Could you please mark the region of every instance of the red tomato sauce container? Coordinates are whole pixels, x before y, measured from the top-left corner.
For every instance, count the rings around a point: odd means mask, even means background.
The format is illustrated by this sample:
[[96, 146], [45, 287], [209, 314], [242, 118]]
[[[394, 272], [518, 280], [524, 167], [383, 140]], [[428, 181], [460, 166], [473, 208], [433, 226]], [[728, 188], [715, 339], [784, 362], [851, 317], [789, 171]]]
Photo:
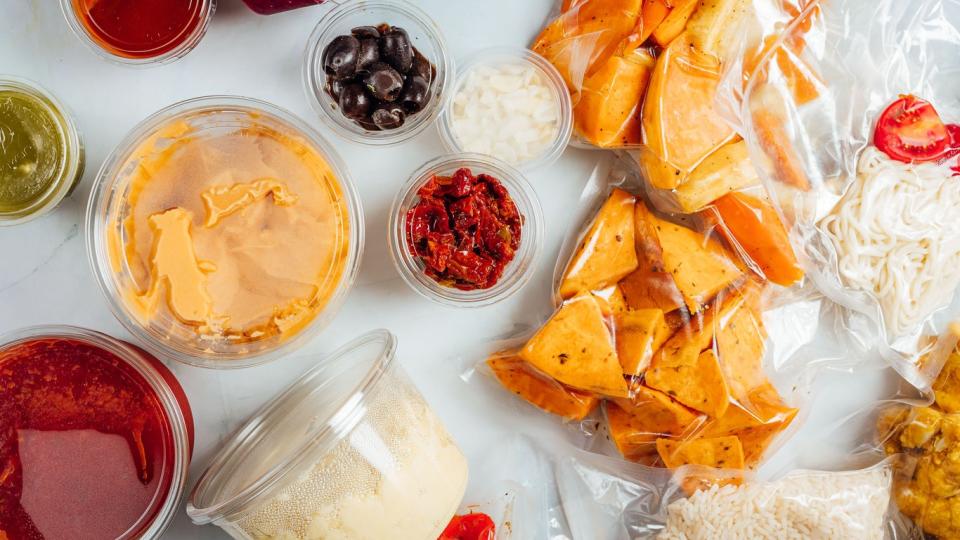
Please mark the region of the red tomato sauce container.
[[97, 540], [159, 537], [173, 519], [183, 493], [193, 445], [193, 417], [185, 394], [171, 372], [153, 356], [130, 344], [93, 331], [67, 326], [31, 327], [0, 337], [0, 538]]
[[125, 65], [142, 66], [162, 64], [181, 58], [197, 45], [205, 33], [210, 19], [216, 9], [216, 0], [60, 0], [61, 8], [71, 28], [80, 40], [105, 59]]

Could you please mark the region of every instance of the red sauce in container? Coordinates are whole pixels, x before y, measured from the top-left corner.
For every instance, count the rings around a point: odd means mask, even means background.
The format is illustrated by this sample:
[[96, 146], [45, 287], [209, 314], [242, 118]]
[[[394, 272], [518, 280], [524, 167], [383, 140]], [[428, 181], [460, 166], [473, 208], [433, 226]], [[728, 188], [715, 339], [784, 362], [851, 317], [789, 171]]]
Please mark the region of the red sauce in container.
[[208, 12], [207, 0], [72, 0], [75, 14], [91, 38], [106, 51], [117, 56], [133, 59], [147, 59], [161, 56], [177, 49], [188, 40], [194, 37], [200, 26], [205, 23]]
[[268, 15], [299, 8], [322, 4], [326, 0], [244, 0], [245, 4], [251, 9], [259, 14]]
[[[192, 419], [183, 390], [164, 366], [141, 350], [119, 343], [122, 350], [138, 358], [141, 367], [158, 374], [153, 385], [129, 360], [95, 342], [112, 339], [96, 335], [91, 340], [80, 334], [60, 337], [31, 337], [0, 347], [0, 539], [97, 539], [134, 538], [149, 530], [160, 513], [178, 500], [183, 482], [174, 475], [185, 470], [192, 444]], [[176, 430], [169, 409], [170, 395], [180, 408], [180, 430]], [[156, 379], [169, 390], [166, 404], [155, 389]]]

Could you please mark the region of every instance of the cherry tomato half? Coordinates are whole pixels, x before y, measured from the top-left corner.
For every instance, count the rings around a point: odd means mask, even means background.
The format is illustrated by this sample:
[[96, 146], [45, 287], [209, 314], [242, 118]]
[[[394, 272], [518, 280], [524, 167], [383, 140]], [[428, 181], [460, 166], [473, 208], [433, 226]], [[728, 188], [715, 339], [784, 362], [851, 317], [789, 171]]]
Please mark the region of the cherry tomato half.
[[495, 540], [495, 525], [491, 518], [487, 515], [482, 513], [473, 513], [469, 514], [455, 516], [440, 536], [438, 540]]
[[942, 121], [933, 106], [928, 102], [911, 95], [903, 95], [884, 110], [878, 119], [874, 137], [874, 144], [892, 159], [906, 163], [932, 161], [942, 159], [950, 149], [951, 137], [947, 127]]

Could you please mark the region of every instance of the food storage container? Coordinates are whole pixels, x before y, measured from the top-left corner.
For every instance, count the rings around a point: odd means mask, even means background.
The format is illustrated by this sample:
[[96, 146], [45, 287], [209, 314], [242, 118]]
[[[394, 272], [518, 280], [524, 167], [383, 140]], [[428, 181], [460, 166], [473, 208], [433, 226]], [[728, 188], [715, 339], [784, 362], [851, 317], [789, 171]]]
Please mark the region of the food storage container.
[[161, 65], [181, 58], [195, 48], [205, 34], [210, 20], [216, 9], [216, 0], [179, 0], [167, 2], [100, 2], [96, 0], [60, 0], [61, 9], [70, 27], [79, 40], [104, 59], [122, 65], [141, 67]]
[[[438, 158], [427, 163], [413, 173], [394, 199], [388, 223], [388, 240], [394, 264], [404, 281], [416, 292], [429, 299], [445, 305], [457, 307], [483, 307], [507, 298], [525, 285], [531, 276], [543, 242], [544, 228], [542, 210], [535, 191], [520, 171], [493, 157], [476, 154], [462, 154]], [[425, 265], [420, 259], [412, 254], [408, 243], [406, 219], [409, 211], [419, 202], [418, 190], [435, 175], [450, 175], [464, 167], [470, 169], [474, 175], [487, 174], [499, 180], [509, 193], [523, 219], [520, 246], [495, 285], [489, 288], [466, 291], [440, 284], [425, 273]]]
[[260, 410], [225, 443], [197, 482], [187, 506], [187, 513], [196, 524], [214, 523], [238, 539], [269, 538], [437, 538], [456, 511], [464, 493], [468, 474], [466, 459], [395, 359], [396, 337], [383, 329], [359, 337], [325, 358]]
[[0, 458], [15, 468], [6, 472], [5, 490], [0, 491], [0, 521], [9, 538], [73, 538], [80, 529], [90, 538], [159, 538], [178, 511], [192, 453], [194, 430], [191, 410], [183, 390], [171, 372], [154, 357], [132, 345], [97, 332], [68, 326], [46, 326], [22, 329], [0, 337], [0, 375], [13, 385], [0, 394], [0, 432], [13, 434], [13, 438], [0, 438]]
[[[308, 40], [303, 67], [303, 82], [308, 99], [323, 122], [339, 135], [355, 142], [371, 145], [393, 145], [407, 140], [421, 132], [434, 122], [442, 108], [444, 99], [452, 80], [454, 69], [453, 61], [439, 25], [424, 11], [415, 4], [402, 0], [361, 0], [342, 4], [334, 8], [320, 21]], [[390, 130], [375, 130], [365, 129], [341, 113], [338, 104], [326, 90], [326, 76], [322, 63], [322, 52], [338, 36], [349, 34], [353, 28], [361, 26], [376, 26], [384, 23], [403, 28], [409, 35], [411, 43], [434, 67], [434, 76], [430, 82], [428, 103], [423, 110], [408, 117], [401, 127]]]
[[351, 178], [335, 151], [317, 132], [284, 110], [250, 98], [215, 96], [188, 100], [159, 111], [134, 128], [105, 161], [91, 191], [86, 218], [87, 253], [99, 285], [119, 321], [153, 353], [201, 367], [236, 368], [265, 363], [299, 346], [331, 321], [356, 278], [364, 241], [362, 210]]
[[[478, 51], [459, 67], [456, 80], [448, 94], [438, 126], [444, 146], [452, 153], [475, 152], [494, 156], [524, 171], [528, 171], [547, 166], [555, 161], [566, 147], [570, 139], [573, 125], [572, 102], [564, 80], [555, 67], [540, 55], [526, 48], [497, 47]], [[548, 116], [555, 119], [545, 131], [551, 131], [551, 136], [545, 137], [540, 151], [531, 151], [529, 156], [518, 155], [517, 146], [527, 143], [522, 137], [532, 126], [522, 120], [529, 118], [532, 123], [542, 120], [541, 114], [531, 102], [534, 97], [537, 104], [551, 106]], [[462, 115], [461, 122], [470, 121], [477, 126], [495, 127], [511, 137], [496, 144], [490, 144], [477, 135], [471, 142], [462, 140], [456, 127], [456, 119]], [[485, 70], [503, 70], [512, 68], [535, 74], [538, 89], [545, 88], [545, 95], [531, 94], [531, 81], [526, 81], [518, 86], [513, 76], [496, 76], [503, 80], [499, 86]], [[470, 82], [483, 82], [483, 94], [472, 96], [473, 100], [462, 92]]]
[[[0, 198], [0, 226], [20, 224], [44, 215], [56, 207], [75, 187], [83, 175], [85, 160], [84, 148], [79, 132], [71, 114], [61, 102], [35, 82], [12, 76], [0, 75], [0, 141], [7, 141], [0, 145], [0, 177], [4, 185]], [[23, 190], [15, 190], [15, 184], [22, 185]]]

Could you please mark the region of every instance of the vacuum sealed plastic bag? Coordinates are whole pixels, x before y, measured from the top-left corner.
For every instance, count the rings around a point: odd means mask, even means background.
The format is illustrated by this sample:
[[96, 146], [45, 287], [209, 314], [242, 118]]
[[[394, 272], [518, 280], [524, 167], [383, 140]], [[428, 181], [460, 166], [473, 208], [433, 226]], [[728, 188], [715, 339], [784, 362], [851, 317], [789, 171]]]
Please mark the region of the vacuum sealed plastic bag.
[[[960, 523], [956, 518], [960, 510], [960, 400], [960, 352], [955, 347], [947, 358], [942, 370], [933, 383], [934, 402], [922, 405], [897, 403], [878, 408], [876, 425], [878, 446], [887, 454], [904, 454], [911, 459], [910, 468], [904, 471], [904, 476], [895, 486], [895, 500], [901, 511], [916, 522], [926, 534], [943, 539], [960, 537]], [[948, 338], [955, 343], [960, 333], [960, 328], [953, 326]]]
[[[920, 537], [913, 525], [901, 519], [891, 502], [895, 458], [885, 460], [865, 469], [838, 472], [797, 470], [770, 482], [751, 479], [714, 483], [701, 489], [689, 490], [691, 474], [703, 476], [704, 470], [694, 472], [686, 468], [673, 472], [614, 461], [607, 457], [563, 448], [557, 457], [556, 478], [572, 538], [589, 538], [595, 540], [671, 539], [698, 540], [753, 538], [764, 539], [907, 539]], [[721, 478], [725, 471], [712, 471], [716, 478]]]
[[[650, 147], [649, 161], [671, 176], [677, 171], [688, 172], [715, 150], [734, 138], [734, 132], [712, 109], [713, 99], [721, 77], [725, 44], [738, 26], [749, 0], [725, 0], [714, 2], [690, 0], [564, 0], [556, 17], [551, 20], [530, 47], [555, 65], [565, 80], [573, 98], [575, 131], [580, 142], [599, 148], [632, 148], [644, 143]], [[698, 129], [688, 129], [692, 120]]]
[[875, 348], [917, 387], [928, 388], [944, 357], [927, 353], [938, 350], [932, 336], [957, 312], [955, 293], [960, 281], [960, 185], [955, 178], [960, 138], [960, 105], [954, 93], [960, 72], [960, 33], [947, 13], [960, 17], [960, 4], [952, 0], [901, 2], [890, 0], [785, 3], [778, 0], [757, 0], [744, 26], [739, 51], [724, 78], [719, 94], [728, 103], [767, 189], [790, 226], [790, 239], [808, 276], [839, 308], [828, 311], [840, 336], [860, 350]]
[[[785, 296], [782, 287], [771, 285], [753, 261], [745, 258], [736, 237], [721, 231], [722, 222], [701, 215], [665, 216], [651, 210], [638, 175], [617, 163], [607, 174], [599, 173], [587, 187], [584, 206], [601, 206], [568, 241], [558, 264], [555, 287], [557, 310], [534, 334], [520, 336], [489, 357], [484, 367], [508, 390], [545, 411], [580, 424], [589, 435], [597, 432], [597, 409], [616, 448], [628, 460], [672, 468], [693, 464], [736, 470], [755, 468], [782, 432], [794, 424], [811, 374], [788, 360], [800, 345], [810, 340], [817, 319], [809, 317], [810, 304]], [[771, 328], [777, 335], [768, 340]]]

